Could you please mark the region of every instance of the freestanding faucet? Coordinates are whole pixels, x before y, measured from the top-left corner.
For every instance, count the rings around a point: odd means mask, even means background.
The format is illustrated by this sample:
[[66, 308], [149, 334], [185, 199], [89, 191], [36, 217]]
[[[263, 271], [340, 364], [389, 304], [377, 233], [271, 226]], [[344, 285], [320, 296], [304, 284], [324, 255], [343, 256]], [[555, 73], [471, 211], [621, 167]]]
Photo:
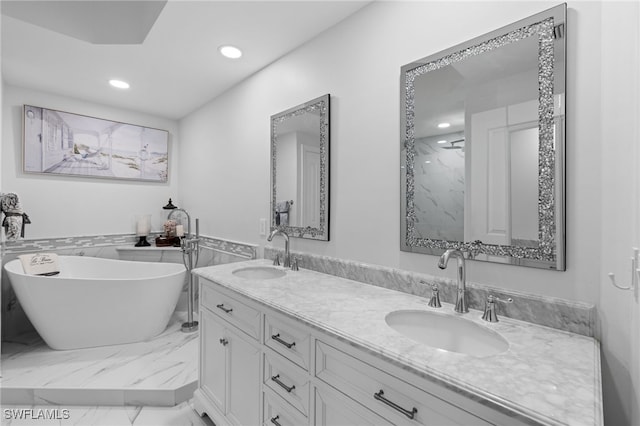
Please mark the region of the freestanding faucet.
[[289, 236], [285, 231], [278, 229], [274, 229], [268, 237], [267, 236], [267, 241], [271, 242], [274, 236], [279, 235], [280, 235], [284, 238], [285, 242], [285, 247], [284, 262], [283, 266], [285, 267], [289, 267], [291, 266], [290, 261], [289, 240]]
[[191, 271], [197, 265], [199, 257], [199, 244], [200, 240], [199, 233], [199, 218], [195, 219], [196, 232], [195, 237], [191, 234], [191, 221], [190, 216], [187, 211], [181, 208], [174, 208], [169, 214], [167, 218], [169, 221], [175, 212], [181, 212], [185, 214], [187, 218], [187, 233], [181, 240], [181, 248], [183, 255], [183, 263], [187, 269], [188, 279], [188, 285], [187, 289], [188, 295], [188, 303], [187, 322], [183, 323], [181, 329], [184, 332], [193, 332], [198, 330], [198, 322], [193, 319], [194, 304], [193, 281]]
[[458, 313], [467, 313], [469, 312], [466, 299], [466, 283], [465, 262], [464, 255], [460, 250], [454, 249], [447, 249], [440, 258], [437, 266], [441, 269], [446, 269], [450, 257], [457, 257], [457, 296], [454, 311]]

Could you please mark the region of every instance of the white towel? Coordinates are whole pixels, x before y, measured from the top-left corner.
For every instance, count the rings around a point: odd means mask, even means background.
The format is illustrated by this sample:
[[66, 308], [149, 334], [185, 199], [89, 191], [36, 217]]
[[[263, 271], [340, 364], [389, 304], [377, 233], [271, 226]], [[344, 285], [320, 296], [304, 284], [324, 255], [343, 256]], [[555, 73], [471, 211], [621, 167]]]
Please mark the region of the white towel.
[[276, 203], [275, 211], [279, 213], [288, 213], [290, 208], [290, 201], [286, 200], [288, 201], [280, 201]]
[[284, 212], [276, 212], [276, 225], [284, 226], [288, 226], [289, 224], [289, 214]]
[[58, 265], [58, 255], [54, 253], [37, 253], [35, 254], [27, 254], [18, 256], [22, 264], [25, 273], [29, 275], [46, 275], [46, 276], [59, 274], [60, 271]]
[[276, 225], [283, 226], [289, 226], [289, 211], [291, 203], [293, 203], [288, 200], [284, 201], [278, 201], [275, 207]]
[[29, 224], [31, 223], [27, 214], [23, 212], [22, 208], [17, 195], [13, 193], [0, 193], [0, 209], [5, 215], [2, 225], [5, 229], [5, 233], [8, 241], [15, 241], [24, 236], [24, 232], [25, 224]]

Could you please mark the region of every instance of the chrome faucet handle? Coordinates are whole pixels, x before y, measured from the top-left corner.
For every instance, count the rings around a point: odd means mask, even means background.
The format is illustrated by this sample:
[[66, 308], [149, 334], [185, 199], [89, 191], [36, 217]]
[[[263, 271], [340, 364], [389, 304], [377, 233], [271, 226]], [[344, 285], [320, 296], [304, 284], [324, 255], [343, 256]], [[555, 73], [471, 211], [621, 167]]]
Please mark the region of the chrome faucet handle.
[[496, 301], [504, 303], [513, 303], [513, 298], [502, 299], [490, 294], [487, 298], [484, 312], [482, 316], [482, 319], [489, 322], [499, 322], [498, 317], [496, 311], [495, 303]]
[[273, 260], [273, 266], [280, 266], [279, 254], [276, 254]]
[[298, 264], [298, 260], [300, 260], [296, 257], [293, 257], [293, 259], [291, 265], [291, 270], [294, 271], [299, 271]]
[[[431, 296], [429, 300], [428, 305], [430, 307], [439, 308], [442, 306], [440, 301], [439, 290], [436, 284], [431, 284]], [[422, 281], [421, 282], [421, 283], [426, 284], [428, 284]]]

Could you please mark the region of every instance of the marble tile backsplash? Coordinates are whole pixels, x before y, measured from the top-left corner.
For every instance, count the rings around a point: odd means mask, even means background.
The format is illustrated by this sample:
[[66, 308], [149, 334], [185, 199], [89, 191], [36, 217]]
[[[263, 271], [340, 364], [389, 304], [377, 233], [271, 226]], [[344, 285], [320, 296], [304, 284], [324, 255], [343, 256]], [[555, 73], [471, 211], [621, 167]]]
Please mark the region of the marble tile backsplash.
[[[514, 303], [498, 305], [498, 314], [511, 318], [591, 337], [596, 337], [596, 319], [597, 311], [595, 305], [586, 303], [524, 293], [502, 288], [488, 286], [467, 282], [468, 304], [470, 309], [483, 310], [488, 294], [503, 298], [512, 298]], [[456, 281], [447, 278], [386, 267], [310, 254], [309, 253], [291, 253], [299, 259], [299, 267], [344, 278], [362, 282], [427, 298], [431, 296], [431, 284], [436, 284], [439, 288], [441, 300], [448, 303], [455, 303]], [[283, 250], [265, 247], [264, 258], [272, 259], [278, 252], [281, 256]]]
[[[59, 254], [95, 256], [89, 253], [100, 253], [100, 248], [133, 245], [137, 242], [138, 237], [131, 234], [115, 234], [117, 235], [69, 237], [45, 239], [23, 240], [2, 243], [2, 259], [6, 255], [45, 251], [53, 251]], [[244, 260], [255, 259], [257, 255], [257, 246], [249, 244], [230, 241], [205, 236], [201, 236], [201, 245], [232, 256], [237, 256]], [[152, 235], [148, 239], [151, 243], [157, 235]], [[113, 258], [117, 258], [117, 254], [114, 253]], [[103, 257], [101, 254], [95, 257]]]

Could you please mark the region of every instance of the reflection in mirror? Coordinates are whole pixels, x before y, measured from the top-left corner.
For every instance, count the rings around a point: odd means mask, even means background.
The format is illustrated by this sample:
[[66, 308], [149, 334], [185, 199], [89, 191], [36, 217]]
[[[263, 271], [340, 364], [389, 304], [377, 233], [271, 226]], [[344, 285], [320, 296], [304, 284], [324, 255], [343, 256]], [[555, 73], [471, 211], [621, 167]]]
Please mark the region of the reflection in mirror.
[[328, 94], [275, 115], [271, 116], [271, 170], [272, 174], [271, 229], [280, 228], [290, 236], [328, 241], [329, 237], [328, 203], [329, 191], [328, 177], [329, 159], [329, 96]]
[[470, 258], [544, 268], [564, 270], [564, 171], [565, 23], [566, 8], [564, 4], [488, 34], [402, 67], [402, 134], [402, 153], [401, 250], [439, 255], [448, 248], [458, 248], [467, 252]]

